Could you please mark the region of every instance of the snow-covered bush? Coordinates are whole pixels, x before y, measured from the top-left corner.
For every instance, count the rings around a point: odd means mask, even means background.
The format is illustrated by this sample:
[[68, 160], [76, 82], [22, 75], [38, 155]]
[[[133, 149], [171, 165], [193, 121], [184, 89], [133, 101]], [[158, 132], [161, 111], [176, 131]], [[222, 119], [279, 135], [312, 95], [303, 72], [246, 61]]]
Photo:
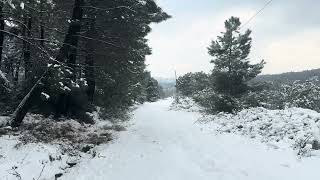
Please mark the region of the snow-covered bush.
[[198, 72], [194, 73], [188, 73], [182, 76], [177, 79], [177, 84], [176, 86], [179, 93], [185, 96], [187, 96], [191, 97], [198, 92], [206, 90], [209, 86], [209, 79], [208, 75], [203, 72]]
[[207, 88], [203, 90], [198, 92], [193, 95], [193, 98], [195, 101], [196, 102], [202, 106], [208, 108], [208, 109], [212, 109], [213, 105], [211, 99], [212, 98], [216, 96], [214, 92], [211, 88]]
[[297, 81], [292, 84], [292, 85], [288, 86], [284, 86], [283, 89], [285, 93], [286, 106], [291, 107], [299, 107], [303, 108], [310, 109], [320, 112], [320, 86], [316, 84], [317, 80], [308, 80], [310, 81], [303, 82]]
[[246, 109], [234, 114], [221, 113], [214, 115], [207, 115], [202, 117], [199, 121], [209, 128], [219, 133], [234, 133], [258, 139], [266, 143], [275, 143], [276, 146], [278, 142], [284, 142], [288, 143], [296, 150], [299, 155], [308, 156], [313, 150], [320, 150], [320, 114], [312, 110], [297, 108], [290, 108], [283, 110], [269, 110], [261, 107], [259, 108]]
[[285, 98], [284, 93], [281, 92], [281, 90], [275, 90], [265, 89], [261, 91], [252, 91], [248, 92], [245, 96], [242, 96], [240, 100], [242, 105], [243, 109], [255, 107], [263, 107], [269, 109], [284, 109], [285, 107]]
[[201, 105], [200, 107], [192, 98], [188, 97], [180, 97], [173, 101], [173, 102], [170, 107], [171, 110], [181, 110], [189, 112], [197, 112], [202, 111]]
[[75, 118], [81, 120], [85, 122], [93, 122], [86, 114], [88, 110], [88, 100], [86, 92], [87, 84], [86, 80], [83, 78], [74, 78], [72, 69], [61, 65], [55, 65], [48, 65], [55, 67], [51, 67], [50, 75], [43, 81], [43, 88], [39, 100], [38, 109], [39, 107], [40, 112], [49, 115], [52, 113], [58, 117], [62, 115]]
[[248, 101], [250, 101], [248, 99], [244, 100], [244, 98], [237, 98], [217, 93], [212, 89], [210, 87], [199, 92], [194, 94], [193, 97], [194, 101], [196, 102], [207, 110], [207, 112], [215, 114], [220, 112], [224, 112], [233, 113], [243, 109], [247, 107], [252, 107]]
[[320, 87], [318, 84], [316, 78], [305, 82], [297, 81], [291, 84], [283, 84], [279, 86], [274, 86], [272, 84], [265, 88], [259, 91], [252, 91], [247, 94], [243, 96], [241, 101], [244, 108], [257, 107], [263, 107], [269, 109], [282, 109], [292, 107], [297, 107], [314, 110], [320, 112]]

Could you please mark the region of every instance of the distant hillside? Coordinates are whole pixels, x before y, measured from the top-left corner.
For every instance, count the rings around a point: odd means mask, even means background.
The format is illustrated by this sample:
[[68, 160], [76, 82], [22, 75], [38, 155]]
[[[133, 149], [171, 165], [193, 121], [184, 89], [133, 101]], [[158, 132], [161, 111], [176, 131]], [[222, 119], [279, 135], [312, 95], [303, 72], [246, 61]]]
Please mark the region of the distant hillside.
[[268, 75], [261, 75], [255, 78], [254, 81], [259, 81], [257, 82], [266, 81], [278, 83], [290, 83], [296, 81], [296, 80], [305, 81], [311, 78], [316, 76], [320, 77], [320, 69], [316, 69], [312, 70], [308, 70], [299, 72], [289, 72], [280, 74]]

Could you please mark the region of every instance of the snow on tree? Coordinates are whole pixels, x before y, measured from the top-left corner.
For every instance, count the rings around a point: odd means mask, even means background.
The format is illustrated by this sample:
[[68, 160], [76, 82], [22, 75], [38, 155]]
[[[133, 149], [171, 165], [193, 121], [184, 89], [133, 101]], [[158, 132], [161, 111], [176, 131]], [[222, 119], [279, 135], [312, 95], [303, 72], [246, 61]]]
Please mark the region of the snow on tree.
[[232, 17], [225, 22], [225, 32], [222, 32], [222, 35], [218, 36], [217, 40], [213, 41], [208, 49], [209, 53], [214, 59], [210, 62], [214, 64], [214, 68], [212, 72], [211, 78], [214, 90], [220, 95], [217, 101], [220, 107], [217, 111], [223, 111], [232, 112], [236, 107], [235, 106], [236, 100], [233, 98], [238, 98], [245, 94], [249, 90], [248, 82], [254, 78], [260, 73], [264, 66], [264, 60], [257, 64], [250, 64], [248, 57], [251, 49], [252, 38], [250, 36], [252, 31], [247, 30], [242, 34], [239, 29], [241, 25], [240, 19], [236, 17]]

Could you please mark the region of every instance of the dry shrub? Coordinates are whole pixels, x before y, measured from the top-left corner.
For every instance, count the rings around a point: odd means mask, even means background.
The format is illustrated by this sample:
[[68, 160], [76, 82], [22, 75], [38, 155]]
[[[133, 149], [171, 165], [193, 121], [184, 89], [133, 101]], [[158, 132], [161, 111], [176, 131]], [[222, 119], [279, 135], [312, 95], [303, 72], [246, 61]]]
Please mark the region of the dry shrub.
[[116, 124], [111, 126], [110, 125], [106, 125], [102, 127], [104, 130], [113, 130], [118, 132], [125, 131], [126, 131], [126, 128], [125, 127], [121, 125]]
[[48, 118], [44, 119], [40, 117], [40, 120], [34, 120], [28, 120], [21, 126], [19, 130], [21, 133], [20, 139], [24, 144], [29, 143], [35, 143], [39, 142], [44, 143], [50, 143], [67, 145], [71, 145], [75, 147], [79, 147], [84, 146], [88, 144], [97, 145], [105, 143], [112, 140], [111, 134], [103, 129], [99, 129], [91, 125], [83, 125], [76, 121], [72, 120], [56, 121], [52, 119]]

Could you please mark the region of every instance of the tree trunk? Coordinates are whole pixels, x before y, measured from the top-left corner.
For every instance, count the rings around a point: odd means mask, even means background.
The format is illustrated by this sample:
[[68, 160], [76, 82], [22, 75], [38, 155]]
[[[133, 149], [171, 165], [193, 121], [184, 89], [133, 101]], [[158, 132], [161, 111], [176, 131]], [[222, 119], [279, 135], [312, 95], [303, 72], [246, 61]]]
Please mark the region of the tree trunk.
[[[75, 2], [73, 10], [72, 21], [69, 27], [68, 32], [65, 38], [63, 46], [62, 46], [58, 55], [56, 59], [61, 62], [65, 62], [64, 59], [67, 58], [69, 64], [74, 62], [75, 64], [76, 51], [79, 37], [77, 35], [79, 34], [81, 26], [81, 21], [83, 13], [82, 7], [83, 0], [75, 0]], [[10, 124], [13, 127], [21, 126], [20, 125], [23, 121], [24, 118], [28, 111], [32, 106], [34, 99], [40, 96], [42, 88], [42, 80], [46, 78], [48, 75], [50, 70], [50, 66], [47, 70], [24, 98], [16, 109], [12, 117]], [[70, 47], [72, 46], [73, 48]]]
[[[83, 11], [82, 7], [84, 0], [75, 0], [74, 5], [71, 22], [66, 36], [62, 47], [58, 55], [57, 60], [60, 62], [66, 62], [69, 68], [70, 66], [73, 73], [71, 78], [76, 79], [76, 71], [75, 67], [77, 55], [77, 51], [79, 38], [79, 34], [81, 29], [81, 23], [83, 16]], [[69, 110], [69, 106], [68, 104], [70, 99], [70, 95], [60, 94], [58, 98], [58, 102], [57, 109], [59, 113], [66, 114]], [[56, 113], [56, 117], [60, 115]]]
[[0, 31], [1, 29], [0, 36], [0, 68], [2, 64], [2, 54], [3, 50], [4, 36], [4, 31], [5, 25], [3, 13], [3, 4], [4, 3], [0, 2]]
[[87, 81], [88, 85], [87, 91], [86, 92], [88, 97], [88, 101], [89, 99], [90, 103], [93, 103], [95, 90], [96, 83], [95, 82], [94, 63], [93, 50], [94, 52], [94, 43], [92, 39], [96, 33], [95, 28], [95, 22], [92, 22], [89, 29], [87, 33], [87, 37], [91, 38], [89, 39], [88, 40], [86, 46], [87, 53], [85, 61], [86, 66], [85, 69], [85, 77]]
[[76, 62], [77, 49], [79, 38], [78, 34], [79, 35], [81, 28], [81, 22], [83, 15], [83, 10], [82, 8], [83, 0], [75, 0], [72, 16], [71, 22], [66, 36], [62, 47], [56, 59], [60, 62], [66, 62], [72, 67]]
[[45, 32], [43, 22], [41, 22], [40, 31], [40, 40], [41, 38], [40, 43], [41, 47], [44, 47], [44, 40]]
[[40, 11], [41, 9], [40, 18], [40, 46], [43, 47], [44, 47], [44, 38], [45, 34], [44, 23], [43, 10], [44, 12], [44, 0], [41, 0], [40, 3]]
[[[31, 70], [31, 46], [28, 42], [24, 41], [23, 42], [23, 54], [25, 66], [25, 79], [30, 78]], [[27, 39], [31, 38], [32, 23], [32, 19], [30, 15], [28, 15], [24, 18], [24, 22], [25, 26], [23, 28], [23, 37], [25, 37]], [[28, 27], [25, 27], [26, 26]]]
[[49, 68], [36, 83], [29, 92], [20, 103], [13, 114], [10, 124], [13, 127], [19, 127], [22, 122], [29, 109], [32, 107], [33, 101], [35, 99], [40, 96], [42, 87], [42, 80], [46, 78], [49, 73]]

